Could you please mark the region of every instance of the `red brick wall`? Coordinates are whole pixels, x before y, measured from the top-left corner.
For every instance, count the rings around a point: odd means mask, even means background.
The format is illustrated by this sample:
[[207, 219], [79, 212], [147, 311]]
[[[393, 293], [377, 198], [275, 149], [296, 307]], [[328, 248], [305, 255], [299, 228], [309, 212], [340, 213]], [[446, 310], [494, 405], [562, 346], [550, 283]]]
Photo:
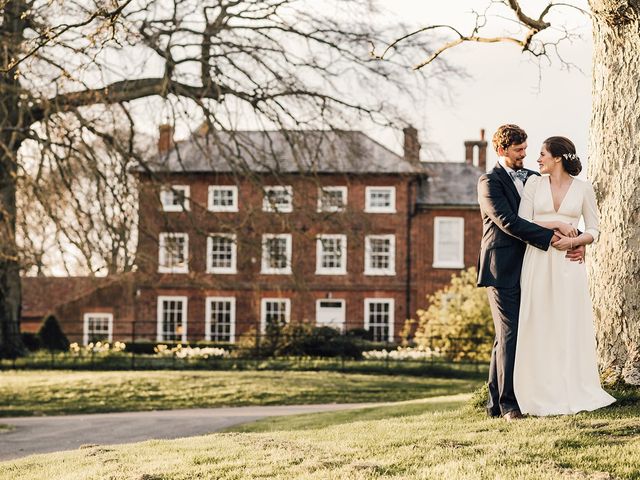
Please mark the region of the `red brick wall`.
[[[451, 275], [459, 270], [433, 268], [433, 219], [437, 216], [455, 216], [465, 218], [465, 267], [476, 265], [481, 230], [480, 215], [477, 209], [434, 209], [421, 211], [413, 218], [411, 268], [411, 306], [406, 308], [406, 250], [408, 178], [395, 175], [330, 175], [307, 178], [296, 176], [239, 181], [239, 213], [213, 213], [207, 211], [208, 186], [216, 184], [236, 184], [236, 179], [228, 175], [203, 174], [174, 176], [170, 184], [190, 184], [191, 211], [186, 213], [162, 212], [156, 190], [147, 182], [142, 181], [140, 199], [140, 235], [138, 256], [141, 271], [144, 275], [137, 303], [137, 319], [147, 327], [137, 326], [137, 334], [154, 339], [157, 314], [157, 295], [184, 295], [188, 296], [188, 334], [191, 341], [204, 338], [205, 296], [236, 296], [237, 332], [242, 333], [260, 324], [260, 298], [282, 297], [291, 298], [291, 321], [315, 320], [316, 299], [330, 295], [334, 298], [346, 300], [347, 329], [362, 327], [364, 320], [364, 298], [391, 298], [395, 300], [395, 334], [400, 333], [407, 315], [413, 316], [417, 308], [426, 306], [426, 296], [449, 282]], [[238, 236], [238, 275], [206, 274], [206, 234], [210, 232], [236, 232]], [[396, 276], [364, 276], [364, 237], [368, 234], [394, 234], [396, 238]], [[261, 237], [262, 233], [291, 233], [293, 246], [293, 273], [289, 275], [267, 275], [260, 273], [261, 255]], [[348, 236], [347, 275], [315, 275], [316, 250], [315, 236], [321, 233], [340, 233]], [[157, 274], [159, 232], [185, 232], [189, 234], [190, 274]], [[291, 185], [293, 189], [293, 213], [262, 213], [262, 185]], [[374, 185], [396, 187], [396, 214], [365, 213], [365, 187]], [[318, 185], [335, 186], [348, 185], [348, 207], [344, 213], [316, 213]]]

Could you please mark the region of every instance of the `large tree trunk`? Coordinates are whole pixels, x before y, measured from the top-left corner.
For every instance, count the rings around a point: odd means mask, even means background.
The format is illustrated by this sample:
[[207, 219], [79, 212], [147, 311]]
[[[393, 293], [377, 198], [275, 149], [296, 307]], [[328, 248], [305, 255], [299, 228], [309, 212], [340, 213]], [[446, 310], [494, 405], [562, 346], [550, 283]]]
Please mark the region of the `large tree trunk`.
[[21, 288], [20, 271], [17, 253], [15, 234], [16, 202], [16, 165], [8, 155], [0, 153], [0, 358], [14, 358], [22, 354], [24, 349], [21, 339], [19, 325], [21, 301]]
[[21, 303], [21, 288], [20, 269], [16, 239], [16, 215], [17, 153], [24, 138], [24, 116], [20, 109], [20, 88], [17, 69], [10, 66], [13, 59], [20, 55], [25, 25], [25, 12], [28, 7], [23, 0], [11, 0], [5, 3], [2, 15], [2, 52], [0, 52], [0, 66], [3, 72], [0, 76], [0, 358], [13, 358], [24, 353], [24, 347], [21, 339], [19, 326]]
[[[640, 384], [640, 54], [640, 3], [636, 0], [591, 0], [594, 42], [593, 65], [593, 105], [589, 159], [589, 177], [593, 180], [601, 215], [601, 237], [591, 248], [593, 254], [588, 263], [595, 315], [599, 357], [606, 376], [612, 380], [622, 380], [632, 384]], [[570, 119], [571, 112], [565, 112]]]

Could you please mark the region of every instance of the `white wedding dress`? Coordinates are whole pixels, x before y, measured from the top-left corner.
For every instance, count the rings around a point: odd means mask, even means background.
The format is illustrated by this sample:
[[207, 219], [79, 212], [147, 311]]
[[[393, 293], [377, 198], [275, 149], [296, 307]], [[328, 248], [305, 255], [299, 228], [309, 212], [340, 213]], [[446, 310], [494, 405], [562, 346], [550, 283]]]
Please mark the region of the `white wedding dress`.
[[[547, 252], [527, 245], [521, 276], [521, 298], [514, 373], [514, 390], [522, 413], [541, 416], [567, 414], [594, 410], [612, 404], [616, 400], [601, 388], [597, 364], [592, 305], [589, 294], [585, 265], [565, 259], [565, 252], [550, 247]], [[584, 216], [585, 230], [597, 240], [599, 224], [594, 192], [590, 183], [574, 178], [558, 210], [554, 209], [549, 176], [532, 176], [525, 185], [519, 210], [519, 217], [536, 222], [560, 221], [577, 226], [581, 216]]]

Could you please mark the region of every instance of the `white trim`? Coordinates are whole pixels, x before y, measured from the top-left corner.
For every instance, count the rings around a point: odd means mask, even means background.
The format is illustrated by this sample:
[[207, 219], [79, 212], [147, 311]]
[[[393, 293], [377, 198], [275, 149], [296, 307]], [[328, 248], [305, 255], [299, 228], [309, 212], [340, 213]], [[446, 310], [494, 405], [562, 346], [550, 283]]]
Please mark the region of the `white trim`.
[[[395, 235], [391, 234], [385, 235], [368, 235], [365, 237], [364, 262], [365, 267], [364, 272], [365, 275], [374, 276], [392, 276], [396, 275], [395, 266], [396, 248], [395, 239]], [[390, 240], [389, 244], [390, 248], [389, 257], [389, 267], [385, 269], [375, 269], [371, 267], [371, 239]]]
[[[206, 269], [207, 273], [218, 274], [237, 274], [237, 238], [236, 234], [216, 233], [210, 233], [207, 237], [207, 246], [206, 255], [207, 253]], [[227, 238], [232, 240], [231, 247], [231, 267], [214, 267], [212, 264], [212, 258], [213, 238], [216, 237]]]
[[[434, 245], [433, 268], [447, 268], [460, 269], [464, 268], [464, 217], [434, 217]], [[457, 232], [459, 240], [458, 257], [455, 261], [449, 260], [441, 260], [439, 257], [440, 251], [439, 241], [442, 225], [445, 222], [453, 224], [457, 223], [458, 232]]]
[[235, 343], [236, 311], [236, 301], [235, 297], [206, 297], [205, 302], [205, 340], [211, 341], [211, 302], [224, 302], [226, 301], [230, 302], [230, 336], [229, 343]]
[[[172, 186], [162, 188], [160, 192], [160, 199], [163, 211], [168, 212], [175, 212], [190, 211], [190, 185], [170, 185]], [[168, 203], [171, 199], [172, 201], [177, 191], [184, 191], [184, 203], [176, 205], [172, 203]]]
[[261, 301], [260, 326], [260, 332], [265, 335], [266, 331], [266, 302], [285, 302], [285, 323], [288, 324], [290, 323], [291, 301], [289, 298], [276, 298], [262, 298]]
[[[208, 211], [215, 212], [238, 212], [238, 187], [234, 185], [210, 185], [208, 188]], [[213, 191], [224, 191], [226, 190], [232, 190], [232, 205], [226, 206], [217, 206], [213, 205]]]
[[333, 325], [321, 324], [318, 321], [320, 306], [320, 302], [337, 302], [341, 303], [341, 309], [343, 316], [342, 321], [338, 329], [340, 332], [344, 333], [346, 325], [346, 302], [344, 299], [326, 298], [321, 298], [316, 300], [316, 317], [315, 326], [331, 326]]
[[364, 329], [368, 331], [370, 326], [369, 321], [369, 305], [375, 303], [389, 303], [389, 332], [387, 341], [393, 342], [394, 336], [395, 310], [395, 300], [392, 298], [365, 298], [364, 303]]
[[188, 296], [157, 296], [157, 331], [156, 340], [160, 342], [165, 341], [176, 341], [174, 340], [165, 340], [163, 337], [163, 316], [162, 301], [177, 301], [182, 302], [183, 326], [183, 331], [181, 337], [181, 342], [186, 342], [187, 336], [188, 312]]
[[[188, 273], [189, 269], [189, 237], [187, 233], [167, 232], [163, 232], [159, 234], [158, 252], [159, 250], [158, 263], [158, 273]], [[183, 246], [183, 254], [185, 261], [183, 265], [173, 266], [165, 266], [166, 260], [166, 246], [165, 248], [166, 238], [178, 238], [181, 237], [185, 239]]]
[[[289, 213], [293, 211], [293, 195], [292, 186], [286, 186], [277, 185], [273, 186], [263, 186], [263, 212], [270, 212]], [[268, 191], [279, 192], [287, 192], [289, 201], [288, 204], [279, 206], [271, 203], [268, 198]]]
[[[291, 274], [292, 272], [291, 266], [292, 260], [292, 234], [262, 234], [262, 248], [261, 271], [262, 274]], [[267, 241], [271, 239], [286, 239], [286, 266], [283, 268], [272, 268], [268, 266], [267, 261], [268, 256]]]
[[[365, 188], [365, 212], [370, 213], [396, 213], [396, 186], [369, 186]], [[385, 207], [375, 206], [371, 206], [371, 194], [375, 191], [386, 191], [390, 192], [390, 205]]]
[[89, 336], [88, 326], [89, 322], [89, 318], [94, 318], [99, 317], [106, 318], [108, 323], [107, 336], [107, 341], [111, 344], [113, 337], [113, 313], [95, 312], [89, 312], [84, 314], [83, 319], [83, 345], [87, 345], [89, 342], [88, 338]]
[[[318, 188], [317, 212], [337, 212], [344, 211], [347, 205], [347, 198], [348, 190], [346, 186], [322, 186]], [[332, 191], [338, 191], [342, 192], [342, 199], [343, 203], [342, 207], [336, 206], [326, 206], [322, 204], [323, 191], [331, 192]]]
[[[345, 275], [347, 272], [347, 236], [342, 234], [322, 234], [316, 236], [316, 275]], [[322, 243], [324, 239], [328, 240], [335, 239], [340, 239], [340, 246], [342, 254], [340, 267], [334, 268], [327, 268], [322, 266], [322, 256], [323, 252]]]

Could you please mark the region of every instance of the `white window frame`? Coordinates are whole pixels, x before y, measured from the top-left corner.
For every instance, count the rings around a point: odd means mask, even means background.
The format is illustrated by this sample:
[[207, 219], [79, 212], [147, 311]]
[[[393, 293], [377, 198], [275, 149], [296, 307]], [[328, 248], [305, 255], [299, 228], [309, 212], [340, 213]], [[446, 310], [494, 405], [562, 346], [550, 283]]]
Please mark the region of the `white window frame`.
[[[208, 188], [208, 210], [212, 212], [238, 212], [238, 187], [234, 185], [210, 185]], [[213, 204], [214, 194], [215, 191], [228, 191], [228, 190], [232, 191], [232, 197], [233, 201], [232, 205], [226, 206], [217, 206]]]
[[[365, 212], [370, 213], [396, 213], [396, 186], [369, 186], [365, 188]], [[375, 206], [371, 205], [371, 198], [373, 191], [386, 190], [390, 192], [390, 205], [385, 207]]]
[[[262, 274], [291, 274], [292, 272], [291, 266], [292, 262], [292, 234], [262, 234], [262, 248], [261, 271]], [[286, 255], [287, 259], [285, 268], [270, 268], [267, 261], [268, 255], [267, 240], [271, 239], [286, 239]]]
[[156, 341], [163, 342], [176, 341], [174, 340], [168, 340], [164, 339], [163, 324], [163, 314], [162, 305], [163, 301], [178, 301], [183, 302], [183, 330], [180, 341], [186, 342], [187, 338], [188, 312], [188, 296], [157, 296], [157, 330]]
[[[158, 247], [159, 248], [158, 265], [158, 273], [188, 273], [189, 269], [189, 237], [187, 233], [173, 232], [160, 232]], [[166, 239], [171, 237], [182, 237], [186, 239], [183, 245], [183, 250], [185, 261], [183, 265], [173, 266], [166, 266]]]
[[[347, 200], [348, 190], [346, 186], [323, 186], [318, 188], [318, 192], [317, 209], [318, 212], [339, 212], [344, 211], [347, 205]], [[341, 207], [332, 205], [324, 205], [322, 201], [323, 199], [323, 191], [331, 192], [334, 191], [338, 191], [342, 193], [342, 197], [343, 203]]]
[[[465, 267], [464, 262], [464, 246], [465, 240], [464, 217], [440, 216], [434, 218], [434, 247], [433, 268], [447, 268], [462, 269]], [[439, 257], [440, 252], [439, 243], [439, 239], [442, 223], [446, 222], [450, 222], [454, 219], [458, 224], [460, 243], [459, 241], [458, 258], [454, 261], [448, 260], [441, 260]]]
[[[391, 234], [386, 235], [368, 235], [365, 237], [364, 262], [365, 267], [364, 274], [371, 276], [392, 276], [396, 275], [395, 267], [396, 247], [396, 240], [395, 235]], [[389, 267], [385, 269], [375, 269], [371, 267], [371, 239], [386, 239], [390, 240]]]
[[267, 313], [266, 306], [267, 302], [285, 302], [285, 323], [289, 325], [291, 318], [291, 300], [288, 298], [276, 298], [262, 298], [261, 301], [260, 326], [260, 332], [265, 335], [266, 331], [266, 317]]
[[[322, 234], [316, 236], [316, 275], [343, 275], [347, 273], [347, 236], [342, 234]], [[327, 268], [322, 266], [323, 247], [322, 240], [336, 240], [340, 240], [340, 244], [342, 253], [340, 266], [336, 268]]]
[[[228, 341], [230, 343], [235, 343], [236, 315], [236, 301], [235, 297], [206, 297], [205, 328], [205, 341], [212, 341], [211, 334], [211, 302], [230, 302], [230, 337]], [[218, 339], [213, 341], [219, 341]]]
[[389, 325], [388, 342], [393, 342], [394, 338], [395, 309], [395, 299], [391, 298], [366, 298], [364, 301], [364, 329], [368, 331], [370, 327], [369, 316], [369, 305], [377, 303], [389, 303]]
[[[292, 186], [286, 186], [277, 185], [273, 186], [263, 186], [263, 211], [268, 212], [289, 213], [293, 211], [293, 193]], [[281, 206], [273, 205], [269, 200], [268, 191], [281, 192], [287, 192], [289, 199], [289, 204]]]
[[[167, 187], [163, 187], [160, 192], [160, 199], [163, 211], [168, 212], [175, 212], [190, 211], [190, 185], [172, 185]], [[167, 201], [172, 200], [177, 191], [182, 191], [184, 196], [184, 200], [183, 204], [175, 205], [171, 203], [167, 203]]]
[[106, 318], [108, 323], [107, 336], [107, 340], [110, 344], [113, 339], [113, 313], [97, 312], [88, 312], [83, 315], [83, 345], [87, 345], [89, 342], [89, 333], [88, 329], [89, 325], [89, 318], [95, 318], [97, 317]]
[[[210, 233], [207, 237], [207, 273], [218, 274], [237, 274], [237, 238], [236, 234], [218, 233]], [[232, 241], [231, 254], [231, 267], [213, 267], [212, 256], [213, 241], [214, 237], [228, 238]]]

